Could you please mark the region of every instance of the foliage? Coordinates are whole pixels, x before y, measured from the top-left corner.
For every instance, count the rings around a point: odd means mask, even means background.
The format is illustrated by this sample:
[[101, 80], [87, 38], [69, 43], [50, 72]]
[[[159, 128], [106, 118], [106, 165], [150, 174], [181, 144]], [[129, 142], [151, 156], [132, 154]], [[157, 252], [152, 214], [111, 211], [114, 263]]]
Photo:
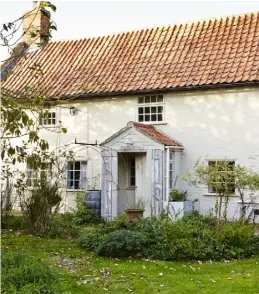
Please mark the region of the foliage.
[[79, 236], [79, 229], [75, 222], [74, 215], [73, 213], [67, 213], [63, 214], [60, 214], [54, 215], [50, 225], [39, 235], [51, 238], [70, 239], [75, 238]]
[[146, 244], [146, 239], [142, 234], [135, 231], [123, 230], [118, 230], [108, 234], [103, 241], [101, 241], [97, 250], [97, 255], [101, 256], [114, 257], [124, 257], [141, 255], [142, 250]]
[[2, 293], [40, 293], [54, 293], [54, 287], [57, 282], [58, 284], [58, 274], [38, 261], [34, 260], [30, 257], [20, 253], [16, 253], [12, 254], [3, 254], [2, 259]]
[[23, 214], [26, 219], [28, 223], [29, 229], [31, 233], [38, 233], [43, 231], [50, 226], [52, 219], [52, 209], [57, 206], [61, 202], [61, 198], [59, 190], [56, 184], [52, 185], [44, 178], [39, 181], [39, 186], [35, 188], [31, 191], [31, 195], [22, 200], [21, 206]]
[[[128, 256], [132, 255], [146, 257], [153, 259], [168, 260], [214, 260], [249, 257], [259, 254], [259, 236], [254, 236], [254, 225], [238, 221], [228, 222], [221, 222], [218, 228], [218, 220], [212, 216], [204, 217], [195, 212], [193, 215], [174, 222], [166, 216], [158, 218], [137, 219], [127, 222], [123, 216], [96, 228], [94, 234], [84, 233], [80, 242], [81, 246], [87, 250], [95, 251], [98, 255], [117, 257]], [[132, 253], [130, 250], [131, 246], [135, 248]], [[135, 241], [139, 246], [133, 245]], [[133, 233], [132, 236], [129, 232]]]
[[186, 199], [187, 191], [181, 191], [174, 189], [169, 193], [169, 197], [170, 201], [185, 201]]
[[104, 239], [104, 235], [103, 235], [99, 232], [97, 233], [93, 232], [89, 232], [91, 233], [84, 234], [79, 238], [78, 242], [81, 247], [88, 251], [92, 251], [96, 252], [99, 246], [103, 241]]
[[28, 225], [24, 217], [23, 216], [19, 216], [11, 215], [1, 223], [2, 229], [7, 229], [15, 231], [23, 230], [27, 230], [28, 229]]
[[[193, 171], [194, 172], [186, 174], [183, 178], [193, 185], [199, 184], [203, 184], [212, 189], [217, 193], [220, 199], [218, 205], [216, 209], [216, 214], [219, 221], [222, 219], [222, 212], [224, 212], [223, 216], [226, 221], [227, 215], [227, 207], [229, 198], [233, 193], [233, 188], [241, 200], [241, 219], [244, 220], [246, 212], [246, 202], [253, 204], [254, 200], [253, 197], [255, 192], [259, 190], [259, 173], [248, 169], [239, 165], [230, 165], [228, 161], [218, 161], [208, 165], [202, 164], [198, 160]], [[223, 200], [225, 200], [225, 205], [223, 208]]]
[[93, 224], [103, 223], [104, 221], [100, 214], [92, 210], [87, 207], [84, 201], [84, 196], [80, 194], [77, 194], [76, 199], [77, 207], [75, 213], [75, 220], [78, 225]]

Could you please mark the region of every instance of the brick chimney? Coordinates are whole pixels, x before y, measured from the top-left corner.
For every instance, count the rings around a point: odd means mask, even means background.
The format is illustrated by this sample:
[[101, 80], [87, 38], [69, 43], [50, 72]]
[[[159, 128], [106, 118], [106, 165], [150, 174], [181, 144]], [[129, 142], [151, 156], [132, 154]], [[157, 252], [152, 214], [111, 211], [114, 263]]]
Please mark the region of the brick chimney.
[[49, 30], [50, 18], [50, 14], [47, 10], [42, 7], [40, 7], [40, 1], [33, 1], [33, 9], [30, 11], [24, 14], [23, 19], [23, 32], [22, 41], [26, 43], [28, 45], [29, 49], [34, 49], [39, 48], [39, 43], [46, 42], [49, 40]]

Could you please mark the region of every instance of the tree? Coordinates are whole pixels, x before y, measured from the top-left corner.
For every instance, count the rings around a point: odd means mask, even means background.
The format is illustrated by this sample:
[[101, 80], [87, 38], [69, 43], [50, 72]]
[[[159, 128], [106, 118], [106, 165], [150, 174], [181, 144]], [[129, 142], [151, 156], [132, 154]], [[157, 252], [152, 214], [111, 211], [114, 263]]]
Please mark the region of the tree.
[[[245, 218], [247, 205], [246, 207], [247, 202], [251, 204], [254, 203], [254, 195], [256, 191], [259, 191], [259, 173], [241, 166], [239, 165], [231, 164], [227, 161], [216, 161], [212, 164], [202, 164], [198, 161], [195, 166], [193, 172], [186, 174], [183, 178], [193, 185], [201, 184], [205, 185], [218, 195], [219, 199], [219, 202], [216, 208], [216, 215], [218, 219], [218, 223], [222, 220], [222, 216], [226, 221], [227, 215], [227, 208], [230, 196], [235, 193], [239, 196], [241, 207], [241, 213], [240, 217], [243, 221]], [[224, 208], [223, 205], [223, 200], [225, 200]]]
[[[24, 171], [20, 171], [17, 167], [17, 164], [28, 164], [36, 170], [41, 170], [44, 165], [48, 166], [55, 161], [55, 153], [49, 151], [49, 145], [46, 139], [41, 138], [39, 134], [40, 128], [44, 128], [41, 123], [42, 119], [49, 114], [45, 104], [52, 105], [53, 101], [43, 93], [37, 92], [37, 84], [33, 89], [28, 85], [24, 85], [23, 91], [14, 93], [1, 86], [1, 175], [2, 185], [1, 189], [2, 203], [1, 208], [7, 210], [12, 210], [11, 195], [15, 185], [16, 191], [26, 187]], [[21, 37], [15, 39], [16, 34], [24, 17], [23, 16], [14, 21], [3, 24], [0, 33], [0, 45], [9, 49], [10, 57], [2, 64], [1, 81], [8, 78], [13, 73], [9, 64], [13, 64], [26, 53], [26, 49], [33, 44], [25, 44], [20, 41]], [[39, 37], [44, 41], [37, 45], [42, 48], [46, 43], [52, 37], [51, 32], [56, 29], [55, 23], [51, 20], [43, 37], [42, 32], [38, 30], [31, 30], [28, 26], [23, 34], [30, 32], [32, 42], [37, 42]], [[51, 14], [45, 8], [56, 11], [56, 7], [52, 3], [45, 1], [34, 1], [34, 7], [32, 11], [39, 12], [46, 13], [50, 18]], [[31, 68], [36, 77], [42, 75], [41, 68]], [[61, 126], [56, 132], [66, 132], [66, 129]], [[31, 24], [31, 29], [33, 25], [33, 18]]]

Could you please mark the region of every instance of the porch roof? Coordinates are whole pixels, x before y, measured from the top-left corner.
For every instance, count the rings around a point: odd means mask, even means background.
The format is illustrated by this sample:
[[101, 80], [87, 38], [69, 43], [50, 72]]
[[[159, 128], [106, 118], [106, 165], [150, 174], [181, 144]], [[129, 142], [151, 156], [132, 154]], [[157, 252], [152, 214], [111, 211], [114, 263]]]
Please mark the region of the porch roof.
[[104, 145], [122, 133], [130, 128], [134, 128], [148, 137], [157, 142], [166, 146], [183, 147], [183, 145], [178, 141], [169, 137], [169, 136], [156, 129], [153, 125], [149, 125], [137, 122], [135, 122], [131, 121], [127, 123], [127, 126], [123, 128], [116, 133], [111, 136], [99, 145]]

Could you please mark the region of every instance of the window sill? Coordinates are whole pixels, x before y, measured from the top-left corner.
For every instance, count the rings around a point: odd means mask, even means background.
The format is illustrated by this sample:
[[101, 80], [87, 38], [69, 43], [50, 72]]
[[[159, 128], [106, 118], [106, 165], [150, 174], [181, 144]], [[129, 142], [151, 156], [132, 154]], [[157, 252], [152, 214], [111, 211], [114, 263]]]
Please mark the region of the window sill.
[[139, 123], [149, 125], [166, 125], [169, 123], [163, 122], [137, 122]]
[[[219, 197], [219, 194], [215, 193], [205, 193], [202, 195], [206, 196], [217, 197]], [[231, 194], [231, 195], [228, 196], [230, 197], [237, 197], [239, 196], [235, 194]]]
[[65, 189], [67, 193], [68, 192], [87, 192], [87, 190], [83, 189]]

